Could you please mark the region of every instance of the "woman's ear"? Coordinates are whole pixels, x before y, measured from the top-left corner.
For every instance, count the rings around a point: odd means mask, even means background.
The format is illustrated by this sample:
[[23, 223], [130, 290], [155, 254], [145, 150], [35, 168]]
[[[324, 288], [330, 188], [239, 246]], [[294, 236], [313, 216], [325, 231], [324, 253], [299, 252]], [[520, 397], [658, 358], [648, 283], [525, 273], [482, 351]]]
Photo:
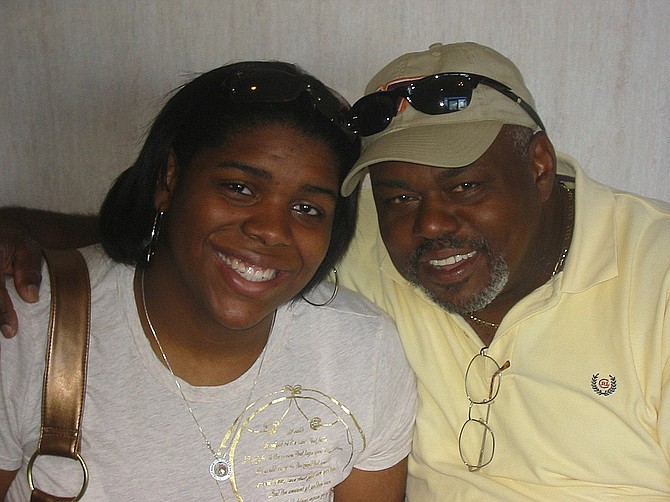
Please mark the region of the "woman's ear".
[[547, 135], [543, 130], [535, 133], [531, 141], [529, 149], [529, 159], [531, 163], [532, 172], [538, 191], [541, 195], [542, 203], [549, 199], [555, 184], [556, 174], [556, 155], [553, 145]]
[[174, 191], [178, 174], [178, 164], [176, 156], [173, 150], [169, 149], [165, 174], [166, 175], [158, 177], [155, 195], [154, 204], [157, 211], [164, 211], [168, 208], [170, 200]]

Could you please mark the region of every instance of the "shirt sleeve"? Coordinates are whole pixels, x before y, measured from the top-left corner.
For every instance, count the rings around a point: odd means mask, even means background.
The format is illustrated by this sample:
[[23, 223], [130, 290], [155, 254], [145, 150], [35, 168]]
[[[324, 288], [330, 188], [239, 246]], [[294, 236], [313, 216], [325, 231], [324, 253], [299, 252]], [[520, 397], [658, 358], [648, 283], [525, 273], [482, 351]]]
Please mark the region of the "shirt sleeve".
[[659, 437], [659, 443], [665, 454], [670, 465], [670, 299], [666, 303], [666, 315], [663, 324], [662, 342], [661, 346], [664, 355], [663, 359], [663, 363], [659, 412], [658, 417], [658, 425], [657, 429]]
[[396, 464], [408, 455], [410, 451], [417, 406], [417, 398], [415, 376], [408, 363], [400, 341], [395, 324], [388, 316], [384, 315], [382, 331], [378, 339], [378, 356], [375, 361], [376, 367], [376, 378], [370, 398], [374, 403], [374, 426], [365, 451], [355, 466], [358, 469], [371, 471], [389, 468]]
[[50, 307], [48, 283], [41, 288], [39, 302], [34, 304], [24, 303], [16, 293], [10, 278], [6, 283], [19, 318], [19, 329], [15, 337], [11, 339], [0, 338], [0, 470], [15, 470], [20, 468], [26, 457], [31, 455], [37, 444], [41, 417], [41, 400], [48, 319]]

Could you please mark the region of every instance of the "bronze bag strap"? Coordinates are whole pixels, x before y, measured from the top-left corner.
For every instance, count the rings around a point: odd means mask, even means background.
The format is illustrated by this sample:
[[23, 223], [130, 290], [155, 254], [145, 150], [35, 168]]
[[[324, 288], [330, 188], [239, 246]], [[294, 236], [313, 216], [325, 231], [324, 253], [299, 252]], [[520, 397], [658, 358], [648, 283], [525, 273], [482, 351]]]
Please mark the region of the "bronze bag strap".
[[[31, 490], [31, 502], [63, 502], [80, 500], [88, 484], [88, 470], [80, 454], [81, 428], [85, 393], [90, 325], [91, 299], [89, 274], [84, 257], [76, 250], [47, 250], [45, 255], [48, 266], [51, 286], [51, 307], [42, 399], [42, 421], [38, 446], [28, 465], [28, 480]], [[71, 497], [57, 497], [43, 492], [35, 487], [32, 472], [35, 459], [42, 455], [65, 457], [79, 461], [84, 474], [83, 485], [78, 495]]]

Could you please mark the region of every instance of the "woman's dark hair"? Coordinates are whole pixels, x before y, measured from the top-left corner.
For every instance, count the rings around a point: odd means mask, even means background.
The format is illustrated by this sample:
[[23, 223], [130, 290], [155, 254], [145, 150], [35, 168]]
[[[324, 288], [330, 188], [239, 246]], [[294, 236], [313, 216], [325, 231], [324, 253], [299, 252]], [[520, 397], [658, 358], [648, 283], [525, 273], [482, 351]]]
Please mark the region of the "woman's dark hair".
[[[188, 169], [194, 157], [202, 150], [224, 144], [231, 135], [259, 126], [275, 124], [287, 125], [328, 145], [339, 163], [339, 179], [340, 185], [360, 153], [360, 141], [346, 130], [339, 116], [348, 110], [348, 104], [319, 81], [291, 63], [252, 61], [231, 64], [204, 73], [180, 88], [167, 102], [154, 121], [136, 161], [116, 179], [103, 202], [100, 213], [100, 229], [102, 244], [111, 258], [120, 262], [142, 267], [146, 265], [146, 255], [155, 214], [154, 197], [158, 184], [165, 182], [169, 151], [174, 152], [181, 172]], [[299, 294], [304, 295], [323, 280], [344, 254], [353, 237], [356, 219], [358, 190], [348, 197], [338, 196], [329, 248], [315, 275]], [[261, 89], [260, 95], [252, 95], [249, 89]]]

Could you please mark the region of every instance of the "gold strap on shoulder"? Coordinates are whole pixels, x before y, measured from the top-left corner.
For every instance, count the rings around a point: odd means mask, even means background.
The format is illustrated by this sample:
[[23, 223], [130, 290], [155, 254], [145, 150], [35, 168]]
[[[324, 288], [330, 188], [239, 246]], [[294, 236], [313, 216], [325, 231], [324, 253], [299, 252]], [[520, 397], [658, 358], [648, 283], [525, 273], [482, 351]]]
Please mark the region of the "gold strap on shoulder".
[[[77, 250], [47, 250], [45, 255], [48, 266], [51, 285], [51, 311], [43, 388], [41, 432], [37, 450], [30, 460], [28, 467], [28, 478], [32, 493], [32, 500], [79, 500], [86, 488], [88, 477], [87, 468], [80, 455], [81, 434], [80, 430], [83, 413], [85, 393], [90, 325], [91, 296], [88, 270], [83, 256]], [[32, 469], [35, 459], [42, 454], [70, 458], [79, 461], [84, 472], [84, 484], [78, 496], [74, 498], [53, 497], [35, 488], [32, 476]]]

